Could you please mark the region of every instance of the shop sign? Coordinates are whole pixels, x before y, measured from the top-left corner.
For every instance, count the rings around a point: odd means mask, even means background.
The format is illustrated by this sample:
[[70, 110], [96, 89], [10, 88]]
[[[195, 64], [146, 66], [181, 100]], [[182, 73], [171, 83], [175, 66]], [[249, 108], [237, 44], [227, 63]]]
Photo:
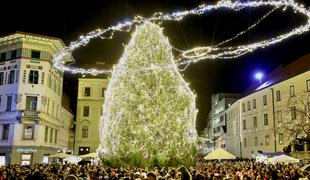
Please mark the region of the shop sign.
[[27, 153], [36, 153], [37, 151], [37, 149], [25, 148], [17, 148], [16, 150], [17, 154], [18, 152]]

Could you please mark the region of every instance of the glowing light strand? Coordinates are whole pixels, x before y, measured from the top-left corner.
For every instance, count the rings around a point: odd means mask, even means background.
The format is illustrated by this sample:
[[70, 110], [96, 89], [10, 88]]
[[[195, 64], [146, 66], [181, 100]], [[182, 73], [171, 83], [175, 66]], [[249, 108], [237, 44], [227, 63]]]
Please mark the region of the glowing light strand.
[[[201, 5], [191, 10], [175, 12], [171, 14], [165, 14], [160, 12], [156, 13], [150, 18], [145, 18], [137, 15], [133, 20], [126, 20], [125, 22], [103, 29], [99, 29], [89, 32], [85, 36], [81, 36], [78, 40], [73, 42], [65, 49], [54, 56], [54, 66], [61, 71], [68, 71], [72, 73], [89, 74], [95, 75], [100, 74], [108, 74], [112, 73], [112, 69], [108, 70], [88, 69], [68, 67], [63, 60], [65, 56], [70, 55], [73, 51], [79, 47], [87, 45], [91, 39], [97, 38], [99, 37], [103, 39], [112, 39], [115, 31], [130, 31], [133, 26], [137, 24], [141, 24], [148, 21], [154, 22], [159, 21], [161, 22], [166, 21], [180, 21], [185, 17], [191, 15], [200, 15], [221, 8], [226, 8], [237, 11], [251, 6], [252, 8], [269, 6], [277, 9], [282, 7], [283, 9], [292, 8], [295, 12], [306, 16], [308, 20], [306, 24], [300, 26], [288, 32], [270, 39], [245, 45], [222, 47], [218, 47], [236, 38], [254, 27], [269, 15], [269, 13], [264, 16], [258, 21], [246, 30], [238, 34], [234, 37], [214, 46], [192, 48], [184, 51], [180, 50], [180, 57], [177, 59], [178, 65], [186, 65], [208, 59], [229, 59], [236, 58], [258, 49], [259, 48], [264, 48], [282, 41], [290, 37], [304, 33], [310, 30], [310, 11], [306, 9], [303, 5], [297, 3], [292, 0], [288, 0], [272, 1], [268, 1], [237, 2], [225, 1], [221, 1], [214, 5]], [[172, 66], [168, 64], [162, 66], [140, 67], [133, 71], [141, 71], [159, 69], [170, 69]], [[122, 69], [118, 69], [116, 70], [129, 72], [134, 70]]]

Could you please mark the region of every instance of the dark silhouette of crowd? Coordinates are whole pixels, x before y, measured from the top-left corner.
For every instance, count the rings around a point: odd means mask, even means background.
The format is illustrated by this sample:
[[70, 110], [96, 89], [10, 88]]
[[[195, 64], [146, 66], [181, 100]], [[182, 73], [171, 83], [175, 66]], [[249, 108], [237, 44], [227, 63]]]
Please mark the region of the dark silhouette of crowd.
[[173, 179], [182, 180], [221, 180], [225, 179], [238, 180], [285, 180], [290, 179], [294, 180], [310, 178], [309, 172], [300, 170], [296, 165], [288, 164], [274, 164], [276, 165], [260, 163], [249, 161], [224, 161], [222, 162], [216, 161], [205, 162], [193, 167], [188, 168], [182, 167], [177, 168], [173, 167], [153, 168], [112, 168], [101, 165], [94, 165], [88, 164], [84, 165], [66, 164], [58, 164], [54, 163], [50, 164], [35, 164], [27, 166], [13, 165], [4, 166], [0, 167], [0, 180], [102, 180], [106, 179], [113, 180], [175, 180]]

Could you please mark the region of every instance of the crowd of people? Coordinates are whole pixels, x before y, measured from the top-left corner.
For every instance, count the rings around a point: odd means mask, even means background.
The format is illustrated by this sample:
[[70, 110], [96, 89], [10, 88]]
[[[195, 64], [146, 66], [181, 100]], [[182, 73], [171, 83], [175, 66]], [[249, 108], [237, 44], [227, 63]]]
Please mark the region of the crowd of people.
[[238, 180], [278, 180], [276, 179], [284, 180], [291, 179], [295, 180], [302, 179], [310, 179], [309, 172], [300, 170], [296, 165], [288, 164], [267, 164], [250, 161], [246, 161], [242, 161], [206, 162], [198, 166], [187, 168], [183, 167], [175, 168], [171, 167], [155, 168], [150, 169], [148, 168], [127, 168], [129, 169], [121, 168], [112, 168], [99, 165], [93, 165], [89, 164], [85, 165], [65, 164], [58, 164], [54, 163], [50, 164], [36, 164], [27, 166], [13, 165], [4, 166], [0, 167], [0, 180], [50, 180], [103, 180], [108, 179], [114, 180], [118, 179], [125, 180], [171, 180], [175, 179], [188, 180], [221, 180], [225, 179]]

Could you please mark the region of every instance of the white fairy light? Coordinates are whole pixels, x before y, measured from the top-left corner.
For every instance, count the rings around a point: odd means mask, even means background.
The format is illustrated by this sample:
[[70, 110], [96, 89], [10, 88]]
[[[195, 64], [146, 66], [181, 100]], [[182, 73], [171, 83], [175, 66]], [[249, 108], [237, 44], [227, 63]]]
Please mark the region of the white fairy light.
[[[71, 54], [76, 49], [82, 46], [86, 46], [89, 42], [91, 40], [99, 37], [103, 39], [112, 39], [115, 32], [122, 31], [128, 32], [134, 25], [141, 24], [148, 21], [154, 22], [159, 21], [159, 22], [170, 21], [180, 21], [185, 17], [191, 15], [201, 15], [211, 11], [223, 8], [227, 8], [232, 10], [239, 11], [245, 8], [268, 7], [273, 7], [274, 9], [261, 18], [255, 23], [245, 30], [239, 33], [234, 37], [216, 45], [204, 47], [198, 47], [187, 50], [180, 50], [180, 54], [176, 60], [179, 65], [187, 65], [191, 63], [195, 63], [207, 59], [229, 59], [236, 58], [261, 48], [265, 48], [271, 45], [273, 45], [289, 38], [290, 37], [304, 33], [309, 31], [310, 25], [310, 10], [292, 0], [284, 0], [274, 1], [270, 0], [266, 1], [233, 2], [228, 0], [224, 0], [212, 5], [201, 5], [193, 9], [189, 10], [174, 12], [170, 14], [165, 14], [161, 12], [155, 13], [152, 17], [148, 18], [137, 16], [132, 20], [127, 20], [116, 25], [103, 29], [97, 29], [86, 34], [87, 35], [80, 36], [78, 40], [73, 42], [65, 49], [54, 56], [54, 66], [61, 71], [67, 71], [76, 74], [90, 74], [94, 75], [101, 74], [111, 74], [113, 70], [111, 69], [106, 70], [77, 68], [66, 66], [63, 62], [64, 57]], [[296, 13], [298, 13], [307, 17], [307, 21], [305, 24], [295, 28], [288, 32], [269, 39], [244, 45], [222, 47], [222, 45], [237, 38], [238, 37], [256, 26], [264, 19], [271, 14], [274, 10], [282, 7], [284, 12], [286, 8], [291, 8]], [[169, 64], [165, 65], [148, 67], [141, 67], [136, 69], [133, 71], [142, 71], [158, 69], [164, 70], [173, 67]], [[125, 68], [117, 70], [121, 71], [125, 71], [129, 73], [133, 70], [129, 70]]]
[[[167, 38], [164, 36], [160, 27], [153, 23], [148, 22], [136, 28], [129, 43], [125, 48], [125, 51], [113, 71], [110, 81], [106, 90], [101, 123], [99, 123], [100, 139], [101, 144], [97, 152], [104, 157], [104, 161], [117, 164], [117, 166], [151, 166], [155, 165], [154, 160], [158, 160], [159, 165], [171, 165], [172, 160], [176, 163], [186, 165], [192, 164], [194, 157], [194, 151], [196, 147], [197, 133], [195, 128], [197, 110], [195, 101], [196, 96], [191, 90], [188, 83], [182, 77], [175, 64], [171, 46]], [[154, 65], [161, 65], [161, 64], [170, 63], [171, 67], [163, 73], [161, 68], [154, 69]], [[139, 71], [140, 65], [149, 66], [148, 71]], [[135, 158], [139, 163], [130, 160]], [[128, 68], [128, 72], [122, 70]], [[119, 161], [125, 163], [120, 165]]]

